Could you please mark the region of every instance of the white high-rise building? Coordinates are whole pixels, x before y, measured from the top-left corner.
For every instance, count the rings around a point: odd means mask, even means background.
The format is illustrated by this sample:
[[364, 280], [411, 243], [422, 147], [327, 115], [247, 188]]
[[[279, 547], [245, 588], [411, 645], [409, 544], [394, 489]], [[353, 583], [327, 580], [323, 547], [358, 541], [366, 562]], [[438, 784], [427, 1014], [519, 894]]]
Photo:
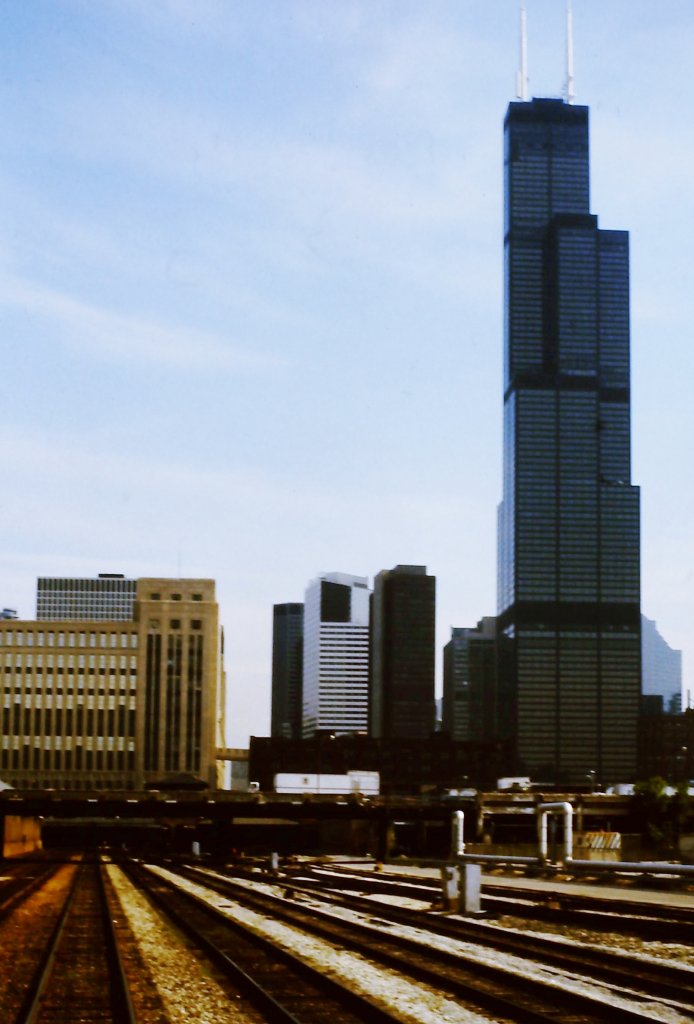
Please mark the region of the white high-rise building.
[[662, 711], [666, 713], [680, 713], [682, 709], [682, 652], [671, 648], [657, 629], [656, 622], [642, 614], [642, 696], [650, 698], [660, 698]]
[[369, 648], [369, 591], [367, 578], [343, 573], [326, 573], [311, 582], [306, 589], [304, 608], [303, 713], [303, 737], [308, 738], [318, 732], [349, 733], [366, 733], [368, 729]]

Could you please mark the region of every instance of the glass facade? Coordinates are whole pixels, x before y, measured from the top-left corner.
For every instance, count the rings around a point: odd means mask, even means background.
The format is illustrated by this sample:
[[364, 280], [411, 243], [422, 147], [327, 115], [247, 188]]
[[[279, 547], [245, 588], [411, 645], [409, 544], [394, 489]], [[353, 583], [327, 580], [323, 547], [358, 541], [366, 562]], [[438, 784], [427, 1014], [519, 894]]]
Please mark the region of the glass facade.
[[37, 620], [59, 620], [128, 621], [132, 620], [136, 591], [136, 581], [117, 574], [102, 574], [95, 578], [39, 578], [37, 585]]
[[497, 660], [496, 653], [496, 620], [492, 617], [485, 617], [473, 628], [451, 627], [451, 640], [443, 648], [443, 681], [442, 730], [453, 741], [493, 741], [495, 737]]
[[551, 782], [582, 782], [590, 771], [603, 782], [628, 781], [636, 768], [636, 732], [640, 690], [640, 569], [639, 490], [630, 482], [629, 281], [627, 233], [601, 230], [589, 210], [588, 110], [553, 99], [510, 104], [505, 123], [505, 235], [504, 482], [499, 518], [498, 605], [500, 644], [500, 718], [503, 737], [515, 740], [518, 769]]
[[399, 565], [390, 570], [381, 571], [375, 578], [370, 621], [370, 657], [369, 734], [374, 737], [428, 739], [434, 731], [435, 709], [435, 577], [427, 574], [425, 566]]
[[302, 737], [307, 739], [318, 733], [366, 733], [368, 729], [369, 639], [369, 593], [367, 578], [344, 573], [328, 573], [311, 582], [307, 588], [304, 601]]
[[303, 603], [274, 604], [273, 611], [272, 699], [271, 706], [271, 736], [300, 739], [302, 734], [303, 654], [304, 608]]

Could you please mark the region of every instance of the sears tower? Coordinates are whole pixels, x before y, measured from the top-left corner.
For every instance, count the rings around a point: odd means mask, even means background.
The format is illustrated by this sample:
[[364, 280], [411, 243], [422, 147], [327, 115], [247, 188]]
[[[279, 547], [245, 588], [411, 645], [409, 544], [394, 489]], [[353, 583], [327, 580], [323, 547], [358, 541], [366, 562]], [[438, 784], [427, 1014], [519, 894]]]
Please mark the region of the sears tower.
[[501, 730], [515, 752], [515, 769], [550, 782], [628, 781], [634, 777], [640, 686], [640, 607], [639, 490], [630, 481], [629, 272], [627, 232], [601, 230], [589, 207], [588, 109], [552, 98], [510, 103], [505, 121], [505, 314], [503, 498], [499, 510], [498, 619], [500, 660], [499, 709]]

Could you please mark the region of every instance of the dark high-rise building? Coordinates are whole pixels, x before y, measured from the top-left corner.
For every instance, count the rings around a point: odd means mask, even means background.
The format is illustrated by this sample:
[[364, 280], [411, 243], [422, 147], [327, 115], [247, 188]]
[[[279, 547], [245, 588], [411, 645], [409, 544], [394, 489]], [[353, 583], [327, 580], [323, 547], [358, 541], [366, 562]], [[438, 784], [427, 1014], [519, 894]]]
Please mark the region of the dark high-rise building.
[[495, 711], [497, 664], [496, 646], [496, 618], [485, 617], [473, 628], [451, 628], [451, 640], [443, 648], [443, 703], [442, 730], [454, 741], [488, 741], [494, 739], [496, 730], [496, 718]]
[[434, 730], [435, 650], [435, 577], [427, 575], [425, 566], [398, 565], [394, 569], [382, 571], [375, 577], [371, 617], [369, 711], [369, 734], [374, 737], [395, 738], [428, 738]]
[[580, 781], [591, 771], [602, 781], [627, 781], [634, 776], [640, 685], [640, 594], [639, 489], [630, 483], [629, 275], [627, 233], [601, 230], [589, 207], [588, 109], [558, 100], [537, 99], [510, 104], [505, 121], [505, 235], [504, 490], [499, 512], [499, 552], [500, 722], [503, 736], [514, 741], [518, 768], [541, 780]]
[[271, 709], [271, 736], [299, 739], [302, 733], [304, 608], [303, 603], [274, 604], [273, 612], [272, 694]]

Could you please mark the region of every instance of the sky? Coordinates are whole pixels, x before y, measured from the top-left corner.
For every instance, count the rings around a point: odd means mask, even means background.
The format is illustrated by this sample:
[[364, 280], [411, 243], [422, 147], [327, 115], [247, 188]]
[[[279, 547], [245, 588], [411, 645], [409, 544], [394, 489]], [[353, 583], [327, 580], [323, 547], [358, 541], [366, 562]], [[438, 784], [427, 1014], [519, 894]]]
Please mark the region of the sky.
[[[272, 604], [300, 600], [310, 579], [330, 570], [369, 576], [400, 563], [425, 565], [437, 578], [437, 672], [451, 626], [471, 626], [496, 609], [496, 507], [501, 496], [502, 330], [502, 121], [516, 88], [519, 4], [511, 0], [8, 0], [3, 9], [0, 85], [0, 339], [0, 604], [32, 618], [39, 575], [93, 576], [100, 572], [214, 578], [225, 628], [229, 743], [269, 734]], [[576, 101], [591, 107], [591, 209], [602, 227], [630, 231], [632, 339], [632, 480], [642, 488], [642, 609], [684, 658], [684, 685], [694, 698], [694, 476], [692, 472], [694, 347], [691, 227], [694, 222], [694, 131], [688, 109], [694, 51], [694, 7], [689, 0], [573, 0]], [[561, 96], [564, 78], [563, 0], [527, 0], [530, 95]]]

